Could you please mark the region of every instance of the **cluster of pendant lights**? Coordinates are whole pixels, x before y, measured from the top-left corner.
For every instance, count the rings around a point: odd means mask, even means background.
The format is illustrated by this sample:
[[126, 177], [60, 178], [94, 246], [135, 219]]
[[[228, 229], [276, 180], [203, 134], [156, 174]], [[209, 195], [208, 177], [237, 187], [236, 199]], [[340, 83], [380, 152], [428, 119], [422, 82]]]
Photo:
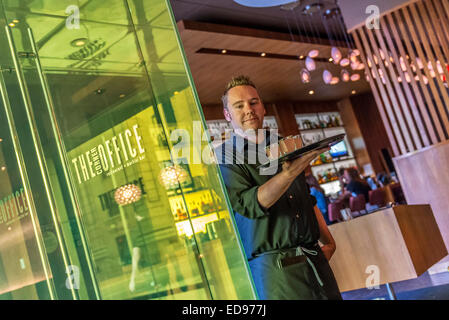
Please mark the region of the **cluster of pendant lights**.
[[[366, 67], [359, 59], [360, 53], [359, 49], [350, 49], [348, 56], [344, 57], [341, 52], [337, 47], [332, 47], [331, 52], [331, 58], [328, 60], [344, 68], [349, 66], [353, 71], [362, 70]], [[324, 83], [334, 85], [340, 82], [340, 80], [344, 82], [354, 81], [358, 81], [360, 78], [360, 74], [356, 73], [351, 73], [346, 69], [342, 69], [339, 76], [333, 75], [329, 70], [325, 69], [322, 75]], [[318, 57], [319, 51], [315, 49], [310, 51], [305, 59], [305, 67], [301, 71], [301, 79], [303, 83], [309, 83], [311, 79], [310, 72], [316, 70], [316, 64], [314, 58]]]
[[[418, 68], [422, 70], [424, 69], [425, 65], [422, 60], [418, 57], [416, 57], [416, 61], [413, 61], [407, 54], [406, 58], [399, 56], [399, 64], [401, 69], [404, 73], [404, 77], [407, 83], [410, 83], [412, 80], [410, 75], [407, 71], [407, 67], [406, 60], [412, 72], [416, 73]], [[429, 74], [432, 78], [440, 77], [446, 87], [448, 86], [444, 72], [445, 67], [449, 72], [449, 64], [445, 63], [441, 63], [438, 59], [435, 64], [436, 64], [436, 70], [434, 69], [431, 61], [428, 61], [426, 64]], [[374, 55], [373, 58], [374, 64], [368, 56], [367, 61], [368, 65], [371, 70], [372, 75], [375, 80], [376, 76], [376, 73], [374, 69], [377, 69], [377, 73], [381, 80], [384, 85], [386, 84], [386, 79], [382, 69], [377, 67], [379, 64], [378, 58]], [[394, 61], [393, 57], [389, 53], [389, 60], [383, 51], [379, 48], [379, 54], [385, 66], [388, 67], [388, 59], [392, 64]], [[429, 82], [428, 76], [422, 75], [423, 82], [427, 85]], [[416, 81], [420, 80], [420, 76], [416, 75], [413, 77]], [[402, 77], [398, 76], [398, 82], [402, 82]], [[369, 81], [368, 74], [366, 79]]]

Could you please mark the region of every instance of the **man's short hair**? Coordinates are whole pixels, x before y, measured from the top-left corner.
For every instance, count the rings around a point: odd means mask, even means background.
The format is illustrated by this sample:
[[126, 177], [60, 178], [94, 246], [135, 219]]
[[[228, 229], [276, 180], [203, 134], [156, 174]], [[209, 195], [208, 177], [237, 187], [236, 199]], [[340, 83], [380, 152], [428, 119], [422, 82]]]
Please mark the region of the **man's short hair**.
[[257, 90], [256, 86], [255, 85], [248, 76], [242, 75], [238, 75], [240, 76], [233, 77], [227, 84], [223, 95], [221, 99], [222, 99], [223, 107], [227, 109], [227, 97], [228, 91], [233, 88], [239, 86], [250, 86], [256, 89]]

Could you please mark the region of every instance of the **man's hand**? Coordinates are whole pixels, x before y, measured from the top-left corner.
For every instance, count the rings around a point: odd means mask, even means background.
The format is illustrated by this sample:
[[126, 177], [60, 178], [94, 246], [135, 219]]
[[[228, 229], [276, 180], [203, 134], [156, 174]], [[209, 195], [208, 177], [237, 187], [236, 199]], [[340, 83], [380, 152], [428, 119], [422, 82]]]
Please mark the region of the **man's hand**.
[[328, 245], [323, 245], [321, 248], [322, 251], [327, 260], [330, 261], [330, 260], [336, 249], [334, 244], [326, 244]]
[[315, 157], [329, 149], [327, 146], [326, 148], [312, 152], [292, 161], [288, 161], [284, 163], [282, 172], [276, 175], [259, 187], [257, 194], [257, 199], [259, 203], [263, 208], [267, 209], [277, 202], [281, 196], [285, 193], [298, 175], [302, 173], [305, 169]]
[[303, 172], [310, 163], [313, 160], [322, 153], [330, 149], [327, 147], [322, 149], [311, 152], [301, 157], [291, 161], [288, 161], [284, 162], [282, 167], [283, 169], [282, 173], [287, 177], [292, 180], [293, 180], [299, 175]]

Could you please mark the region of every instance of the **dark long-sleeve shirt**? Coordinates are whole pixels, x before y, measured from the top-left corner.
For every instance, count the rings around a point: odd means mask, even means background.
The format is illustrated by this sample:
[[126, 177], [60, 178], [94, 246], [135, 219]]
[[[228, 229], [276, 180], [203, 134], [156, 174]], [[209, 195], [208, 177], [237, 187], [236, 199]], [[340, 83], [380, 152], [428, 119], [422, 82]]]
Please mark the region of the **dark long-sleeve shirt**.
[[[293, 248], [299, 246], [307, 247], [316, 243], [319, 238], [319, 226], [313, 208], [316, 203], [315, 198], [311, 196], [303, 173], [297, 177], [288, 189], [275, 204], [268, 209], [262, 208], [257, 199], [258, 188], [282, 170], [280, 163], [276, 171], [268, 175], [261, 175], [257, 167], [261, 164], [257, 158], [255, 164], [249, 164], [248, 158], [255, 144], [245, 139], [241, 142], [233, 133], [230, 139], [216, 149], [217, 158], [220, 163], [220, 167], [234, 213], [235, 219], [247, 258], [250, 259], [259, 254], [274, 250]], [[264, 149], [270, 137], [268, 133], [267, 139], [259, 145], [258, 151], [264, 153]], [[237, 157], [243, 158], [243, 163], [236, 163]], [[227, 163], [232, 159], [233, 163]], [[228, 150], [233, 153], [226, 152]]]

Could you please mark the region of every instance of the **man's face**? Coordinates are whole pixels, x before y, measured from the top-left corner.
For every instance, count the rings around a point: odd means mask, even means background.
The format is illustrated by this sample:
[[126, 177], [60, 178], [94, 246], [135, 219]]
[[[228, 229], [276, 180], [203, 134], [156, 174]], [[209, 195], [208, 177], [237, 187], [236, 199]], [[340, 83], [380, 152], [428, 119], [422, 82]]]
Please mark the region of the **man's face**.
[[255, 130], [263, 128], [263, 121], [266, 111], [262, 102], [256, 89], [251, 86], [244, 85], [242, 86], [237, 86], [229, 90], [227, 94], [228, 100], [227, 108], [224, 109], [224, 115], [227, 121], [230, 121], [234, 129], [235, 130], [240, 129], [244, 131], [251, 129]]

